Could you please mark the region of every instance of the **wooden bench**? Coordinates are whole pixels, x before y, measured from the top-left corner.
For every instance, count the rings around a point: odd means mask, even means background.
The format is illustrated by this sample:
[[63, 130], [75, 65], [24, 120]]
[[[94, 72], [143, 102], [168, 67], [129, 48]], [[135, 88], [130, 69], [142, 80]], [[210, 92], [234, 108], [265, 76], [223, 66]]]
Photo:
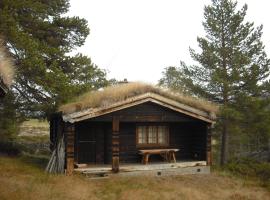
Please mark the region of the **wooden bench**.
[[148, 164], [149, 159], [150, 155], [158, 154], [162, 156], [163, 157], [165, 161], [170, 162], [176, 162], [175, 152], [179, 151], [179, 149], [145, 149], [143, 150], [139, 150], [139, 154], [143, 155], [142, 156], [142, 163], [144, 164]]

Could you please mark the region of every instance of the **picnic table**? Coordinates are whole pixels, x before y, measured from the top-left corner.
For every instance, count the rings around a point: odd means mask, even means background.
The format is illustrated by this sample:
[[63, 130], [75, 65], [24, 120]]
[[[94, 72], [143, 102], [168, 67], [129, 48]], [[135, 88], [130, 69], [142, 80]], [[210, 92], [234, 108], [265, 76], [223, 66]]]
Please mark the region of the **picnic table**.
[[150, 155], [158, 154], [162, 156], [163, 157], [165, 161], [170, 162], [176, 162], [175, 152], [179, 151], [179, 149], [145, 149], [143, 150], [139, 150], [139, 154], [143, 155], [142, 156], [142, 163], [144, 164], [148, 164], [149, 159]]

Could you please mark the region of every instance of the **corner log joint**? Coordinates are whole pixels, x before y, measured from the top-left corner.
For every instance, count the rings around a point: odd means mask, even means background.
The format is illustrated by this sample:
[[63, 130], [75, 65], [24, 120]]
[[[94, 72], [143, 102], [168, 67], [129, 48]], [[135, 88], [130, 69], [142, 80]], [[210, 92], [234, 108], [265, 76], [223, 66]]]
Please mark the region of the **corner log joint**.
[[64, 130], [65, 131], [64, 133], [66, 137], [66, 175], [72, 175], [74, 170], [74, 145], [75, 129], [74, 125], [66, 122]]

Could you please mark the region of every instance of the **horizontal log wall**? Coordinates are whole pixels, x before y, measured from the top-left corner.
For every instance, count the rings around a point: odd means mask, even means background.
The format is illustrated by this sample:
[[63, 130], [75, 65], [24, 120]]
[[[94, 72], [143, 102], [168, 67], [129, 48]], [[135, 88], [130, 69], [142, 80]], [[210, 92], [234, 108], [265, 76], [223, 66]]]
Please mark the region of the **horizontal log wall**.
[[138, 154], [138, 150], [136, 147], [136, 124], [134, 123], [121, 123], [120, 134], [120, 163], [140, 162], [140, 157]]
[[[207, 146], [206, 141], [207, 124], [198, 120], [193, 119], [187, 116], [168, 109], [153, 103], [146, 103], [99, 117], [78, 123], [76, 126], [76, 134], [87, 134], [96, 133], [96, 163], [103, 163], [107, 164], [112, 163], [113, 154], [112, 153], [112, 147], [113, 139], [115, 141], [112, 136], [113, 124], [113, 117], [116, 116], [119, 120], [119, 153], [120, 163], [131, 162], [140, 162], [141, 157], [138, 153], [138, 148], [136, 146], [136, 125], [143, 124], [168, 125], [170, 134], [169, 138], [170, 144], [168, 148], [177, 148], [181, 150], [176, 155], [178, 160], [188, 159], [205, 160], [207, 156], [206, 151]], [[152, 156], [151, 160], [155, 158], [160, 160], [159, 156]], [[75, 154], [78, 154], [78, 148], [75, 148]]]
[[171, 124], [170, 128], [171, 136], [171, 147], [177, 147], [181, 150], [176, 154], [178, 160], [179, 159], [186, 160], [184, 159], [190, 160], [188, 159], [201, 160], [206, 160], [205, 151], [206, 153], [206, 124], [197, 122], [198, 123], [191, 123], [179, 124], [175, 123]]
[[[170, 143], [168, 147], [162, 147], [165, 148], [176, 148], [181, 150], [176, 153], [176, 160], [206, 160], [206, 124], [201, 123], [197, 123], [191, 122], [193, 123], [166, 123], [169, 127], [169, 141]], [[138, 149], [157, 148], [163, 148], [161, 147], [139, 147], [141, 148], [136, 147], [136, 124], [140, 126], [140, 123], [121, 123], [120, 134], [120, 163], [133, 163], [141, 161], [141, 157], [138, 153]], [[157, 161], [163, 161], [158, 155], [153, 155], [151, 159]], [[158, 125], [161, 123], [149, 123], [149, 125]]]
[[94, 118], [88, 121], [101, 121], [112, 122], [114, 116], [116, 116], [119, 118], [120, 122], [180, 122], [197, 121], [192, 118], [183, 114], [177, 112], [150, 102], [132, 107], [118, 111], [117, 111], [113, 113]]
[[[206, 160], [206, 125], [201, 123], [166, 123], [169, 127], [169, 139], [170, 143], [169, 147], [164, 148], [177, 148], [181, 150], [176, 153], [177, 160], [187, 160], [189, 159]], [[96, 157], [95, 159], [97, 164], [110, 164], [112, 159], [112, 135], [111, 126], [107, 123], [88, 122], [88, 125], [82, 125], [76, 132], [77, 135], [80, 132], [86, 134], [91, 134], [91, 131], [96, 133]], [[119, 149], [120, 159], [120, 163], [135, 162], [140, 162], [141, 157], [138, 153], [138, 149], [140, 149], [136, 147], [136, 124], [138, 125], [141, 123], [125, 122], [120, 122]], [[78, 156], [78, 148], [75, 148], [75, 155]], [[157, 161], [159, 156], [154, 156], [152, 159], [156, 158]], [[151, 123], [148, 125], [153, 124], [157, 125], [161, 123]], [[76, 157], [76, 162], [79, 159]], [[156, 148], [154, 147], [147, 147], [150, 148]], [[143, 146], [141, 149], [145, 149]], [[209, 145], [208, 148], [209, 151]]]
[[[76, 130], [75, 153], [75, 162], [78, 163], [84, 163], [88, 158], [88, 163], [105, 164], [103, 163], [107, 164], [111, 163], [111, 155], [112, 149], [111, 145], [112, 141], [112, 125], [111, 123], [103, 122], [83, 122], [81, 123], [77, 123], [76, 126]], [[91, 155], [91, 149], [95, 155]], [[89, 159], [89, 156], [91, 156], [94, 158]], [[92, 149], [95, 148], [94, 150]]]

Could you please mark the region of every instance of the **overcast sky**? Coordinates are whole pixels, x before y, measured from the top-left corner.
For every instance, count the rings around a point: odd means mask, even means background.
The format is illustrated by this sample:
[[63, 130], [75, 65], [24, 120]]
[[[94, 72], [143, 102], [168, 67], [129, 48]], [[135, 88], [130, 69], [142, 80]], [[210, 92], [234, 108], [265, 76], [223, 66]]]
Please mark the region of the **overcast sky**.
[[[164, 68], [170, 66], [179, 66], [180, 59], [192, 65], [192, 61], [189, 55], [189, 47], [197, 48], [196, 37], [205, 35], [202, 25], [204, 5], [209, 4], [211, 0], [71, 0], [70, 15], [83, 17], [88, 21], [90, 29], [90, 33], [84, 46], [77, 50], [91, 57], [92, 61], [100, 67], [108, 71], [108, 78], [115, 78], [120, 81], [126, 78], [130, 81], [142, 81], [152, 83], [156, 83], [161, 78]], [[265, 45], [267, 54], [270, 56], [270, 0], [239, 0], [238, 3], [239, 8], [248, 3], [247, 20], [255, 22], [255, 26], [262, 24], [264, 25], [263, 33], [263, 41]]]

